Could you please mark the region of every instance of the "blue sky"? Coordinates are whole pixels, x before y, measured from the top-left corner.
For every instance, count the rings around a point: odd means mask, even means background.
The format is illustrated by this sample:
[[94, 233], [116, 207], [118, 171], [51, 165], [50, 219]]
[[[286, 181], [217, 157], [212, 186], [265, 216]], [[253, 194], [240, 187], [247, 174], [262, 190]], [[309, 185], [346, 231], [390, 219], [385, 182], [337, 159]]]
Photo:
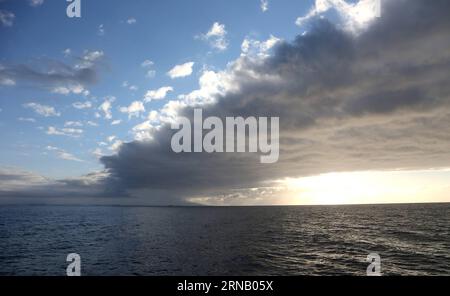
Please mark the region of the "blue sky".
[[[170, 99], [198, 88], [198, 80], [203, 68], [218, 70], [225, 68], [226, 64], [239, 56], [244, 38], [264, 40], [273, 35], [279, 38], [293, 39], [302, 29], [295, 25], [296, 18], [306, 12], [312, 5], [312, 1], [270, 1], [267, 11], [262, 11], [260, 0], [240, 1], [172, 1], [112, 1], [108, 0], [82, 1], [82, 18], [68, 18], [65, 14], [67, 3], [63, 1], [46, 1], [33, 7], [29, 1], [4, 1], [0, 3], [2, 10], [11, 12], [15, 15], [12, 26], [1, 26], [2, 45], [0, 49], [0, 64], [36, 63], [41, 60], [50, 59], [71, 65], [88, 52], [103, 52], [98, 83], [86, 87], [90, 94], [86, 96], [71, 93], [66, 95], [52, 92], [32, 85], [0, 86], [0, 126], [3, 136], [10, 140], [0, 144], [0, 165], [25, 168], [47, 177], [57, 178], [81, 175], [102, 168], [92, 151], [99, 148], [106, 154], [111, 143], [106, 138], [113, 136], [123, 141], [133, 140], [132, 127], [140, 123], [149, 111], [159, 109]], [[170, 85], [174, 90], [164, 99], [144, 104], [146, 112], [130, 119], [118, 109], [144, 97], [146, 91]], [[219, 50], [211, 46], [210, 42], [199, 37], [207, 33], [216, 22], [225, 28], [226, 49]], [[173, 66], [188, 62], [195, 62], [192, 75], [173, 80], [166, 74]], [[112, 119], [96, 118], [96, 114], [105, 97], [116, 97], [112, 105]], [[43, 116], [24, 106], [30, 102], [53, 107], [59, 116]], [[82, 135], [75, 137], [46, 134], [49, 126], [57, 129], [72, 128], [82, 130]], [[72, 155], [80, 161], [61, 158], [58, 151], [49, 149], [49, 145]], [[81, 110], [72, 107], [73, 103], [90, 101], [93, 107]], [[151, 66], [141, 67], [145, 60], [154, 62]], [[83, 126], [70, 126], [65, 123], [73, 121]], [[120, 124], [111, 125], [112, 121], [122, 120]], [[148, 71], [154, 71], [154, 76], [147, 77]], [[99, 126], [89, 126], [88, 121]]]

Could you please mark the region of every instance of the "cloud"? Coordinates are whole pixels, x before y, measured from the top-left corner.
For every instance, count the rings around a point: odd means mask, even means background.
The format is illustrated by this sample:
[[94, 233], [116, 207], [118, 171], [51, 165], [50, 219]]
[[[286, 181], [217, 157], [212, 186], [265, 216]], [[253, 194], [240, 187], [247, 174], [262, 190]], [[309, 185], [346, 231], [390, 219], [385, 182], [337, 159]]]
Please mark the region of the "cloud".
[[57, 157], [64, 160], [74, 161], [78, 162], [82, 162], [84, 161], [80, 159], [62, 149], [52, 146], [48, 146], [45, 148], [49, 151], [52, 151], [56, 153]]
[[72, 104], [73, 107], [77, 109], [88, 109], [92, 107], [92, 103], [90, 101], [86, 101], [84, 102], [76, 102]]
[[104, 156], [104, 154], [101, 148], [95, 148], [92, 152], [92, 153], [96, 158], [100, 158], [100, 157]]
[[136, 19], [132, 17], [133, 18], [129, 18], [126, 22], [128, 23], [126, 24], [133, 25], [131, 24], [136, 24], [137, 20]]
[[29, 118], [19, 117], [18, 120], [24, 122], [29, 122], [34, 123], [37, 121], [33, 118]]
[[69, 48], [65, 48], [67, 49], [63, 50], [63, 54], [65, 57], [69, 57], [72, 53], [71, 49]]
[[11, 12], [4, 10], [0, 10], [0, 24], [1, 22], [2, 26], [9, 27], [13, 26], [14, 18], [15, 20], [15, 15]]
[[282, 41], [282, 40], [272, 35], [271, 35], [269, 39], [265, 41], [261, 41], [247, 38], [245, 38], [241, 45], [242, 56], [243, 55], [245, 55], [250, 57], [259, 58], [264, 58], [269, 56], [270, 54], [270, 50], [275, 46]]
[[112, 104], [115, 100], [117, 98], [113, 97], [106, 97], [104, 101], [99, 107], [98, 109], [102, 111], [104, 114], [104, 118], [109, 120], [112, 119], [112, 114], [111, 110], [112, 108]]
[[98, 26], [97, 33], [99, 36], [104, 36], [105, 34], [105, 29], [103, 24], [101, 24]]
[[174, 66], [171, 70], [167, 73], [169, 77], [173, 79], [178, 78], [189, 76], [192, 74], [193, 70], [194, 62], [188, 62], [183, 64]]
[[146, 74], [146, 77], [152, 79], [150, 78], [154, 78], [156, 74], [156, 71], [154, 70], [148, 70]]
[[35, 187], [49, 184], [50, 182], [49, 180], [41, 176], [39, 176], [30, 172], [20, 170], [16, 168], [0, 168], [0, 179], [2, 183], [2, 188], [1, 186], [0, 192], [20, 190], [23, 189], [23, 186], [31, 187]]
[[154, 66], [154, 62], [148, 59], [143, 62], [142, 61], [141, 67], [143, 68], [147, 68], [148, 70], [147, 69], [146, 77], [149, 78], [154, 78], [156, 74], [156, 71], [152, 69], [149, 69], [150, 68]]
[[308, 21], [329, 11], [332, 10], [336, 11], [340, 16], [343, 28], [353, 33], [357, 33], [366, 28], [375, 18], [380, 17], [381, 5], [381, 0], [360, 0], [354, 3], [348, 3], [344, 0], [316, 0], [314, 6], [306, 16], [300, 17], [295, 21], [298, 26], [302, 26]]
[[104, 180], [109, 176], [106, 172], [96, 172], [77, 178], [56, 180], [52, 180], [31, 172], [9, 167], [0, 168], [0, 182], [2, 185], [0, 189], [0, 197], [2, 197], [2, 202], [7, 202], [9, 198], [11, 202], [16, 203], [18, 198], [23, 198], [26, 202], [35, 203], [41, 203], [45, 201], [45, 197], [50, 198], [49, 201], [53, 198], [58, 198], [62, 196], [68, 197], [75, 196], [78, 201], [80, 197], [105, 197], [105, 192], [109, 190], [105, 186]]
[[145, 68], [152, 67], [154, 64], [154, 62], [150, 60], [144, 60], [146, 61], [142, 62], [141, 67]]
[[123, 121], [121, 120], [115, 120], [111, 122], [111, 125], [118, 125]]
[[135, 117], [139, 117], [140, 115], [140, 113], [145, 112], [145, 108], [142, 102], [140, 101], [134, 101], [127, 107], [121, 107], [120, 110], [123, 113], [128, 113], [129, 118]]
[[83, 127], [83, 123], [79, 121], [66, 121], [64, 124], [65, 127]]
[[137, 91], [138, 89], [139, 88], [135, 85], [130, 85], [128, 81], [124, 81], [122, 84], [122, 87], [129, 89], [131, 91]]
[[121, 140], [117, 140], [109, 147], [107, 148], [110, 150], [116, 152], [119, 150], [123, 143]]
[[149, 102], [153, 100], [160, 100], [166, 98], [167, 94], [175, 89], [172, 88], [174, 87], [169, 86], [165, 86], [155, 90], [150, 90], [145, 94], [144, 99], [145, 102]]
[[0, 78], [0, 85], [3, 86], [12, 86], [16, 85], [16, 82], [13, 80], [9, 78]]
[[83, 133], [84, 131], [81, 129], [69, 128], [65, 128], [59, 129], [52, 126], [51, 126], [47, 128], [46, 134], [51, 135], [60, 136], [64, 136], [76, 138], [80, 137]]
[[260, 9], [261, 7], [262, 12], [266, 12], [269, 8], [269, 1], [267, 0], [261, 0], [260, 5]]
[[71, 93], [87, 95], [90, 93], [86, 90], [86, 86], [96, 83], [98, 79], [98, 66], [104, 54], [102, 51], [85, 51], [82, 57], [75, 58], [75, 65], [68, 65], [59, 61], [40, 58], [28, 64], [4, 65], [0, 68], [0, 83], [12, 86], [16, 85], [33, 86], [43, 88], [56, 93], [67, 94]]
[[87, 96], [91, 93], [89, 91], [85, 89], [82, 85], [79, 84], [77, 85], [61, 86], [55, 87], [50, 91], [53, 93], [65, 95], [74, 94], [84, 94], [82, 95]]
[[33, 7], [42, 6], [40, 5], [44, 4], [44, 0], [29, 0], [30, 5]]
[[58, 117], [62, 114], [58, 112], [57, 112], [54, 107], [45, 105], [38, 104], [38, 103], [31, 102], [23, 105], [24, 108], [28, 108], [33, 110], [36, 113], [42, 116], [46, 117], [50, 117], [54, 116]]
[[217, 116], [222, 119], [226, 116], [276, 116], [280, 118], [280, 158], [277, 164], [265, 165], [258, 162], [259, 155], [250, 153], [193, 153], [177, 154], [171, 151], [170, 140], [173, 133], [168, 122], [163, 122], [156, 129], [148, 119], [139, 129], [150, 131], [147, 138], [122, 144], [116, 154], [102, 157], [101, 161], [112, 178], [110, 182], [133, 195], [152, 196], [157, 204], [161, 196], [168, 202], [190, 200], [194, 197], [216, 199], [223, 195], [232, 198], [252, 197], [252, 188], [276, 188], [277, 180], [332, 172], [347, 171], [437, 168], [450, 166], [448, 151], [450, 141], [446, 133], [450, 120], [450, 89], [448, 82], [450, 55], [445, 49], [449, 47], [450, 20], [446, 14], [450, 7], [449, 1], [435, 1], [433, 5], [421, 0], [407, 1], [383, 1], [383, 17], [375, 20], [364, 31], [356, 35], [317, 16], [308, 33], [297, 37], [293, 42], [279, 41], [272, 49], [272, 53], [260, 56], [242, 55], [225, 70], [220, 72], [205, 73], [204, 85], [187, 101], [188, 95], [167, 103], [158, 115], [171, 112], [171, 121], [181, 115], [191, 117], [195, 106], [202, 106], [204, 117]]
[[83, 55], [82, 57], [81, 55], [80, 61], [75, 67], [80, 69], [88, 68], [92, 68], [99, 61], [104, 57], [104, 52], [99, 50], [95, 51], [90, 51], [86, 50]]
[[212, 26], [207, 33], [201, 35], [196, 37], [206, 41], [210, 44], [210, 46], [220, 51], [226, 50], [228, 46], [228, 41], [226, 38], [227, 32], [224, 24], [221, 24], [217, 22], [215, 22]]

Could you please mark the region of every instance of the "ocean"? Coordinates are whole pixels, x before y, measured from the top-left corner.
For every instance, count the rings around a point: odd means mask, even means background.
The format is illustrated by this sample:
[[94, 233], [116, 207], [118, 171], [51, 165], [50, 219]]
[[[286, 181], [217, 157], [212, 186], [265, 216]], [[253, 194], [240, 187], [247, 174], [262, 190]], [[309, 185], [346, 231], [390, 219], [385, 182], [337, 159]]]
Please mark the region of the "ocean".
[[368, 264], [365, 259], [369, 253], [377, 253], [381, 258], [381, 271], [383, 275], [450, 275], [450, 204], [414, 204], [408, 205], [309, 206], [263, 207], [132, 207], [110, 206], [0, 206], [0, 275], [66, 275], [66, 258], [69, 253], [78, 253], [81, 257], [81, 275], [300, 275], [350, 275], [365, 276]]

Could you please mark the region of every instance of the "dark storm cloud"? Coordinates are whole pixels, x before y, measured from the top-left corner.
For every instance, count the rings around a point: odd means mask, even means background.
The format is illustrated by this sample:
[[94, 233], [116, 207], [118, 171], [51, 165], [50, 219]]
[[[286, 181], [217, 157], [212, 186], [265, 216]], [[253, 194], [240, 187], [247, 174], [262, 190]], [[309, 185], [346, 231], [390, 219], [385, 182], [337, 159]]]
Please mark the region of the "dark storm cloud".
[[[167, 125], [156, 133], [152, 142], [135, 142], [124, 144], [117, 155], [103, 157], [101, 160], [113, 178], [110, 182], [126, 191], [132, 190], [159, 189], [183, 197], [219, 192], [223, 190], [263, 186], [265, 181], [288, 177], [294, 177], [334, 171], [351, 171], [355, 170], [440, 167], [450, 165], [448, 127], [450, 123], [449, 95], [450, 51], [450, 17], [450, 2], [445, 0], [430, 1], [416, 0], [412, 1], [382, 1], [383, 15], [363, 33], [355, 36], [341, 30], [325, 20], [317, 20], [311, 31], [290, 43], [285, 42], [278, 46], [271, 57], [260, 64], [242, 56], [229, 71], [238, 90], [219, 97], [217, 103], [203, 110], [205, 116], [280, 116], [280, 161], [275, 164], [260, 164], [258, 156], [253, 154], [207, 153], [176, 154], [171, 151], [170, 138], [173, 132]], [[182, 114], [192, 117], [192, 107], [183, 109]]]

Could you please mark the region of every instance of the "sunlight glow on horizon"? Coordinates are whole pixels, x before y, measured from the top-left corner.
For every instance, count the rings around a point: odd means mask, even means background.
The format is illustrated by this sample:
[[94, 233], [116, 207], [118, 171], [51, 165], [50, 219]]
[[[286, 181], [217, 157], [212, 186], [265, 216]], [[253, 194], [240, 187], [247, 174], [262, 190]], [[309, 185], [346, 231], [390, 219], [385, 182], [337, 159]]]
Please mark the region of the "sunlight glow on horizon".
[[279, 181], [281, 185], [286, 187], [287, 191], [283, 194], [284, 200], [293, 205], [329, 205], [352, 204], [407, 203], [450, 202], [450, 171], [446, 169], [442, 170], [406, 171], [376, 171], [354, 172], [330, 173], [307, 177], [297, 178], [289, 178]]

